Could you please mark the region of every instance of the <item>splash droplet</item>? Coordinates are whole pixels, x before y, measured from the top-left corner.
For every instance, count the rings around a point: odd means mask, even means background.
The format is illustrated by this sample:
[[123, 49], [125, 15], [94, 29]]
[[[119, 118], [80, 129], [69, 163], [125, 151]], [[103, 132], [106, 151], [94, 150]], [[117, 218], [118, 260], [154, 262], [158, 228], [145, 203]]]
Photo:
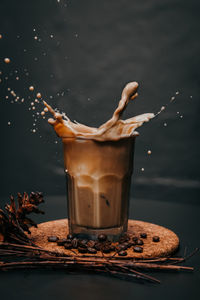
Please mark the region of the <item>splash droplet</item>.
[[151, 153], [151, 150], [149, 150], [147, 151], [148, 155], [151, 155], [152, 151]]
[[142, 173], [144, 170], [144, 168], [141, 168]]
[[164, 123], [165, 128], [167, 125], [167, 123]]
[[11, 124], [11, 122], [9, 120], [8, 123], [9, 127]]
[[48, 108], [46, 106], [44, 109], [44, 112], [48, 112]]
[[42, 96], [41, 93], [37, 93], [36, 97], [39, 98], [43, 97]]
[[29, 89], [31, 91], [35, 90], [34, 89], [34, 86], [30, 86]]
[[4, 58], [4, 62], [8, 64], [9, 62], [10, 64], [10, 58]]

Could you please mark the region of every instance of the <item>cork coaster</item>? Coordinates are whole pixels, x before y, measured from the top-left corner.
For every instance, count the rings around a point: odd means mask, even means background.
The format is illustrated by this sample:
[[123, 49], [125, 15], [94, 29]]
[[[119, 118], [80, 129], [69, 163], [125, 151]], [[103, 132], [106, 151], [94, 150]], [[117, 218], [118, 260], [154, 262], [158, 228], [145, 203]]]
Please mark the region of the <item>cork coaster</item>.
[[[144, 243], [142, 253], [137, 253], [133, 251], [132, 247], [127, 250], [127, 257], [134, 258], [143, 258], [143, 259], [159, 257], [168, 256], [173, 253], [178, 249], [179, 243], [179, 239], [177, 235], [169, 229], [150, 223], [141, 221], [133, 220], [128, 220], [128, 233], [131, 235], [140, 237], [140, 233], [146, 233], [148, 238], [142, 239]], [[37, 228], [31, 228], [31, 237], [34, 243], [39, 246], [47, 250], [51, 251], [55, 251], [71, 255], [74, 253], [70, 250], [66, 250], [63, 246], [58, 246], [57, 243], [48, 242], [48, 236], [56, 236], [59, 238], [66, 238], [68, 231], [68, 219], [61, 219], [47, 222], [39, 224]], [[160, 236], [160, 242], [153, 242], [153, 236]], [[80, 256], [84, 256], [75, 249], [72, 250]], [[99, 250], [95, 256], [102, 256], [102, 254]], [[112, 251], [111, 254], [104, 254], [105, 257], [114, 254]], [[86, 254], [89, 256], [91, 254]]]

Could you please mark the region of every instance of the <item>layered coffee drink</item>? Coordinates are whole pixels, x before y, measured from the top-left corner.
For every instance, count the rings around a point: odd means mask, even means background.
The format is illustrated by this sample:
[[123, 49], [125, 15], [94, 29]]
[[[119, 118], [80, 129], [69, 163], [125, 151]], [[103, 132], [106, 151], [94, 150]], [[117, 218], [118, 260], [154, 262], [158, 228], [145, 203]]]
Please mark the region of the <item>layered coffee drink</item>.
[[53, 115], [54, 119], [48, 119], [49, 123], [52, 124], [58, 136], [62, 138], [63, 143], [65, 171], [67, 179], [68, 201], [68, 216], [70, 233], [78, 235], [85, 235], [91, 239], [100, 233], [105, 233], [112, 239], [116, 238], [127, 229], [128, 215], [129, 193], [133, 168], [133, 158], [135, 139], [138, 134], [135, 130], [145, 122], [149, 121], [155, 115], [150, 113], [144, 114], [125, 120], [121, 119], [122, 114], [130, 100], [136, 99], [138, 85], [135, 81], [127, 84], [122, 93], [121, 99], [117, 108], [114, 112], [112, 118], [98, 128], [88, 126], [78, 123], [72, 122], [66, 115], [55, 112], [45, 101], [44, 103], [48, 109]]

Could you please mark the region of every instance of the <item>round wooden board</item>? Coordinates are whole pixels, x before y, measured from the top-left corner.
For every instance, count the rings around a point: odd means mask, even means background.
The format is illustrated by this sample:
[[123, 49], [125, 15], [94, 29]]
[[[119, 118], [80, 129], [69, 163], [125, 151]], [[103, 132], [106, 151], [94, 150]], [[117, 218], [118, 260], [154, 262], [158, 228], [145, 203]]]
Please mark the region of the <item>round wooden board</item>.
[[[167, 256], [173, 253], [178, 249], [179, 243], [179, 239], [177, 235], [172, 231], [164, 227], [150, 223], [141, 221], [133, 220], [128, 220], [128, 233], [131, 235], [140, 237], [140, 233], [147, 233], [147, 238], [142, 240], [144, 241], [143, 249], [143, 253], [139, 253], [133, 252], [132, 247], [127, 250], [128, 255], [125, 257], [136, 258], [145, 258], [143, 259]], [[68, 231], [68, 219], [61, 219], [47, 222], [39, 224], [37, 228], [31, 228], [31, 237], [34, 243], [39, 246], [47, 250], [51, 251], [55, 251], [71, 255], [72, 251], [66, 249], [62, 246], [58, 246], [57, 243], [48, 242], [48, 236], [56, 236], [60, 238], [66, 238]], [[153, 236], [160, 236], [160, 241], [156, 243], [152, 241]], [[80, 256], [84, 256], [75, 249], [72, 249]], [[96, 256], [102, 255], [102, 252], [97, 252]], [[104, 254], [104, 256], [109, 256], [113, 254]]]

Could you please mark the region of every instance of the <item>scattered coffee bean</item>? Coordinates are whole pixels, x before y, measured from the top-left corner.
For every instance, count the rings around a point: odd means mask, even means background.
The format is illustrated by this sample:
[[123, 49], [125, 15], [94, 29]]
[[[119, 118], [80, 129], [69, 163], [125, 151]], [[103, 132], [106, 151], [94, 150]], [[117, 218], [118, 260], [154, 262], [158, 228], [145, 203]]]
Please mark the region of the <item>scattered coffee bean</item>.
[[121, 243], [128, 242], [130, 240], [130, 236], [129, 238], [128, 234], [124, 233], [126, 234], [121, 235], [121, 237], [119, 239], [119, 243]]
[[87, 248], [87, 242], [89, 241], [85, 240], [79, 240], [78, 243], [79, 246], [83, 248]]
[[88, 253], [92, 254], [96, 254], [97, 252], [97, 250], [93, 248], [89, 247], [87, 249]]
[[87, 242], [87, 246], [91, 248], [93, 248], [95, 245], [95, 241], [94, 240], [90, 240]]
[[137, 242], [138, 238], [138, 237], [135, 236], [132, 238], [133, 242]]
[[141, 233], [140, 236], [141, 238], [146, 239], [147, 238], [147, 234], [145, 233]]
[[101, 242], [106, 241], [107, 240], [107, 236], [104, 234], [99, 234], [98, 236], [98, 240]]
[[78, 239], [76, 238], [74, 238], [71, 243], [72, 243], [73, 248], [75, 248], [75, 250], [78, 246]]
[[58, 238], [57, 236], [49, 236], [48, 239], [49, 242], [57, 242]]
[[67, 238], [66, 241], [66, 243], [71, 243], [73, 241], [71, 239]]
[[127, 246], [123, 244], [119, 244], [117, 247], [118, 252], [119, 251], [128, 249], [127, 248]]
[[72, 240], [73, 239], [73, 235], [72, 234], [68, 234], [67, 237], [67, 239], [71, 239]]
[[132, 245], [132, 243], [128, 242], [124, 242], [123, 245], [127, 247], [125, 248], [130, 248]]
[[121, 256], [126, 256], [127, 254], [127, 252], [123, 250], [122, 249], [119, 253], [118, 251], [118, 255]]
[[72, 249], [72, 244], [70, 243], [65, 243], [64, 246], [65, 249]]
[[138, 246], [135, 246], [133, 249], [134, 252], [141, 253], [143, 252], [143, 248]]
[[67, 241], [68, 240], [64, 238], [62, 239], [58, 239], [57, 242], [58, 247], [59, 246], [63, 246]]
[[115, 251], [116, 249], [114, 245], [111, 245], [110, 248], [111, 251]]
[[153, 242], [159, 242], [160, 240], [159, 236], [155, 236], [152, 238]]
[[138, 245], [143, 245], [145, 243], [140, 239], [138, 239], [136, 243]]
[[81, 253], [87, 253], [87, 248], [79, 247], [78, 248], [78, 252]]
[[102, 248], [102, 252], [105, 253], [110, 253], [111, 249], [110, 251], [110, 247], [105, 246]]
[[96, 242], [94, 247], [95, 247], [96, 250], [99, 251], [101, 250], [102, 244], [98, 242]]

